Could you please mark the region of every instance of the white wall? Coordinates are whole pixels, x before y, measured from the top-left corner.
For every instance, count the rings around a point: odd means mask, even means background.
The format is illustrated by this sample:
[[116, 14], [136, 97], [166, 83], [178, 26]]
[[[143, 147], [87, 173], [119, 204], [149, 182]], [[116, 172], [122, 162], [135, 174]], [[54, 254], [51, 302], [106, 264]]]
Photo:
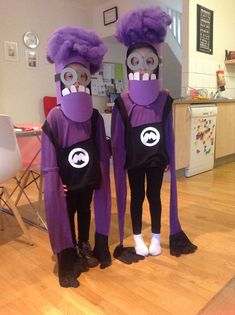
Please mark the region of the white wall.
[[[116, 26], [115, 23], [107, 26], [103, 25], [103, 11], [108, 9], [114, 6], [118, 6], [118, 11], [119, 17], [123, 15], [128, 11], [138, 6], [150, 4], [149, 1], [140, 1], [136, 0], [120, 1], [108, 0], [92, 6], [92, 1], [80, 0], [43, 0], [39, 1], [25, 0], [11, 0], [7, 1], [0, 0], [0, 16], [1, 20], [0, 37], [0, 69], [0, 113], [11, 115], [15, 123], [43, 122], [44, 118], [42, 103], [43, 96], [48, 95], [55, 96], [54, 70], [54, 65], [49, 64], [45, 59], [48, 38], [55, 29], [64, 25], [74, 25], [86, 27], [94, 30], [106, 41], [109, 51], [104, 61], [120, 62], [124, 64], [125, 56], [125, 48], [116, 42], [114, 38], [110, 41], [109, 37], [114, 35]], [[35, 49], [38, 54], [39, 60], [39, 65], [38, 69], [29, 69], [26, 67], [25, 52], [26, 48], [23, 43], [23, 34], [27, 31], [33, 31], [38, 34], [40, 41], [39, 47]], [[12, 41], [17, 42], [19, 55], [18, 62], [6, 61], [4, 57], [4, 41]], [[105, 97], [93, 97], [93, 105], [102, 112], [107, 101]], [[126, 82], [126, 75], [124, 66], [124, 85]]]
[[96, 6], [93, 9], [92, 15], [93, 27], [96, 32], [102, 37], [104, 38], [115, 35], [114, 34], [116, 29], [116, 23], [113, 23], [108, 25], [104, 25], [103, 18], [103, 12], [106, 10], [116, 6], [118, 7], [118, 17], [120, 17], [126, 13], [128, 11], [136, 7], [136, 0], [131, 0], [123, 1], [125, 0], [120, 1], [116, 0], [107, 0], [106, 2]]
[[146, 1], [140, 0], [135, 0], [138, 6], [149, 5], [151, 6], [156, 5], [154, 6], [159, 5], [162, 7], [168, 7], [175, 10], [179, 12], [182, 12], [182, 0], [144, 0]]
[[[45, 58], [48, 36], [58, 27], [65, 25], [74, 25], [87, 27], [94, 30], [106, 40], [115, 33], [115, 23], [107, 26], [103, 26], [103, 11], [114, 6], [118, 6], [119, 17], [137, 6], [164, 3], [178, 10], [181, 8], [181, 1], [165, 0], [160, 2], [152, 0], [141, 1], [137, 0], [120, 1], [108, 0], [94, 7], [87, 7], [87, 0], [42, 0], [38, 1], [26, 0], [0, 0], [0, 15], [1, 21], [0, 38], [0, 113], [10, 114], [16, 123], [38, 122], [44, 120], [42, 108], [42, 98], [46, 95], [55, 95], [55, 85], [53, 81], [54, 71], [54, 66], [46, 62]], [[183, 0], [183, 50], [182, 67], [183, 71], [182, 82], [182, 91], [185, 95], [186, 86], [205, 87], [209, 90], [215, 90], [216, 86], [215, 72], [219, 64], [224, 65], [224, 49], [235, 50], [235, 37], [233, 33], [235, 26], [235, 0], [226, 0], [226, 4], [217, 0], [201, 0], [199, 3], [195, 0]], [[196, 3], [204, 6], [214, 11], [214, 55], [208, 55], [196, 51]], [[24, 33], [29, 30], [34, 31], [39, 35], [40, 45], [36, 50], [39, 56], [39, 68], [34, 70], [26, 68], [25, 55], [25, 48], [22, 38]], [[125, 56], [125, 50], [123, 46], [108, 40], [109, 53], [105, 56], [104, 61], [124, 62]], [[19, 59], [17, 63], [4, 60], [4, 41], [14, 41], [18, 43]], [[235, 66], [226, 66], [226, 90], [222, 95], [235, 97]], [[106, 98], [94, 97], [94, 106], [102, 111], [106, 102]]]
[[[189, 0], [184, 0], [184, 16], [183, 39], [182, 90], [182, 94], [185, 95], [188, 86], [196, 88], [205, 88], [210, 92], [216, 92], [216, 70], [218, 70], [219, 64], [225, 70], [226, 90], [222, 94], [223, 96], [235, 98], [235, 66], [229, 66], [225, 67], [224, 62], [225, 49], [231, 50], [235, 50], [235, 38], [234, 34], [235, 26], [235, 4], [234, 0], [219, 1], [211, 0]], [[196, 31], [197, 23], [196, 19], [197, 9], [197, 4], [201, 5], [213, 11], [214, 11], [214, 21], [213, 44], [213, 55], [206, 54], [196, 51]]]
[[[91, 15], [84, 6], [82, 1], [72, 0], [42, 0], [38, 1], [26, 0], [7, 0], [9, 1], [0, 0], [0, 16], [1, 22], [0, 37], [0, 112], [10, 115], [16, 123], [38, 122], [44, 120], [42, 108], [42, 98], [46, 95], [55, 95], [54, 70], [54, 66], [47, 63], [45, 57], [48, 37], [56, 28], [65, 25], [76, 25], [91, 28]], [[27, 31], [34, 31], [38, 34], [40, 41], [40, 45], [36, 50], [39, 56], [39, 69], [30, 69], [26, 68], [25, 55], [25, 47], [22, 40], [23, 34]], [[19, 58], [18, 62], [6, 61], [4, 58], [4, 41], [13, 41], [18, 43]]]

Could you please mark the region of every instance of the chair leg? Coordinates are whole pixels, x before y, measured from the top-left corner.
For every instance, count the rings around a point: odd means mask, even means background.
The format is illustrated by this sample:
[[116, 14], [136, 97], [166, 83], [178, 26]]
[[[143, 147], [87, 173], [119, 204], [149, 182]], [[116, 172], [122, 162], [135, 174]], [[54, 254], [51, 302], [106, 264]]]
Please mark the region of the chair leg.
[[[39, 206], [38, 211], [39, 215], [41, 213], [43, 202], [43, 175], [41, 171], [40, 174], [39, 183], [38, 198], [38, 202]], [[41, 215], [40, 215], [40, 219], [42, 223], [46, 229], [47, 231], [47, 226], [46, 222], [42, 219]]]
[[24, 180], [22, 182], [22, 186], [21, 184], [20, 190], [18, 194], [15, 202], [16, 207], [21, 197], [25, 187], [26, 186], [30, 175], [30, 171], [27, 171], [24, 177]]
[[[16, 207], [21, 198], [22, 194], [24, 194], [24, 195], [28, 201], [30, 206], [35, 213], [37, 217], [39, 226], [42, 222], [42, 224], [45, 228], [47, 231], [47, 227], [46, 223], [41, 216], [40, 211], [42, 208], [42, 204], [43, 184], [43, 177], [42, 172], [38, 173], [36, 177], [34, 177], [33, 173], [35, 172], [31, 170], [26, 171], [19, 182], [16, 178], [18, 182], [16, 187], [13, 192], [18, 188], [20, 189], [16, 198], [16, 199], [15, 203]], [[35, 207], [31, 201], [28, 195], [25, 191], [25, 187], [33, 183], [34, 181], [36, 185], [38, 190], [38, 207]], [[33, 179], [29, 182], [30, 174], [32, 174]], [[37, 182], [38, 178], [39, 180], [39, 185]], [[21, 184], [21, 182], [22, 178], [23, 180]], [[13, 194], [9, 195], [12, 196], [12, 195]]]
[[14, 214], [19, 224], [25, 235], [27, 239], [29, 244], [32, 245], [34, 244], [32, 240], [28, 230], [25, 225], [22, 219], [18, 209], [15, 205], [6, 189], [3, 188], [3, 194], [7, 195], [6, 196], [6, 202], [9, 203], [10, 207]]

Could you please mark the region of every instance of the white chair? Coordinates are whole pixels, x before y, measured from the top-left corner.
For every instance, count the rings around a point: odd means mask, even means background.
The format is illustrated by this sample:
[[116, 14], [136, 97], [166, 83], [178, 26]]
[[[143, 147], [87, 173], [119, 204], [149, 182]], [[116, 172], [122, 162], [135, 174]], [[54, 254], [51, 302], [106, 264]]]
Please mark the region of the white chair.
[[[9, 206], [16, 218], [27, 239], [29, 244], [33, 246], [33, 243], [28, 230], [24, 222], [23, 221], [18, 209], [12, 199], [10, 194], [7, 190], [3, 185], [5, 183], [9, 180], [13, 178], [17, 181], [16, 176], [17, 172], [21, 170], [22, 164], [22, 160], [17, 141], [12, 121], [10, 117], [5, 115], [0, 115], [0, 210], [1, 208], [1, 201], [2, 201]], [[3, 227], [3, 220], [0, 225]], [[1, 217], [2, 215], [2, 211], [0, 211]]]

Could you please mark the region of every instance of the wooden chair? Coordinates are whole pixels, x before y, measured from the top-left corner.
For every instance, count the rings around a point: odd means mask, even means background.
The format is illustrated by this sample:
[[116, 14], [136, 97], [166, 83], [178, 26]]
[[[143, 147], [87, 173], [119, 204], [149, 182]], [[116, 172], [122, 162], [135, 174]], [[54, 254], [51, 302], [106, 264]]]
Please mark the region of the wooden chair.
[[[33, 242], [30, 236], [28, 229], [23, 221], [18, 209], [11, 197], [10, 193], [8, 191], [4, 186], [4, 183], [13, 178], [17, 181], [16, 174], [21, 170], [22, 166], [22, 160], [16, 137], [12, 121], [10, 117], [5, 115], [0, 115], [0, 210], [1, 208], [1, 201], [4, 201], [4, 204], [8, 205], [12, 211], [16, 218], [17, 222], [18, 222], [30, 245], [33, 245]], [[1, 227], [3, 230], [3, 220], [2, 211], [0, 211], [1, 218]]]
[[[20, 178], [21, 188], [19, 191], [15, 201], [15, 203], [17, 206], [22, 196], [22, 195], [26, 198], [31, 208], [36, 215], [37, 219], [36, 225], [40, 226], [47, 229], [46, 221], [41, 217], [41, 212], [43, 208], [43, 176], [40, 169], [41, 151], [41, 142], [39, 136], [33, 136], [31, 137], [18, 137], [18, 143], [20, 148], [22, 159], [23, 164], [22, 168], [23, 172]], [[38, 199], [36, 204], [33, 204], [30, 198], [27, 193], [27, 188], [34, 184], [38, 191]], [[19, 188], [16, 186], [13, 193]]]

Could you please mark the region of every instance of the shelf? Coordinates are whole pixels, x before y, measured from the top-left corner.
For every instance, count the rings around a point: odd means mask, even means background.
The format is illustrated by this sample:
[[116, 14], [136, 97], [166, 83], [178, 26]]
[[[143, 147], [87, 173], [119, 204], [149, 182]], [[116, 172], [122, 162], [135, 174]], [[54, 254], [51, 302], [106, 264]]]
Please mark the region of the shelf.
[[235, 65], [235, 59], [230, 59], [232, 60], [225, 60], [225, 65]]

